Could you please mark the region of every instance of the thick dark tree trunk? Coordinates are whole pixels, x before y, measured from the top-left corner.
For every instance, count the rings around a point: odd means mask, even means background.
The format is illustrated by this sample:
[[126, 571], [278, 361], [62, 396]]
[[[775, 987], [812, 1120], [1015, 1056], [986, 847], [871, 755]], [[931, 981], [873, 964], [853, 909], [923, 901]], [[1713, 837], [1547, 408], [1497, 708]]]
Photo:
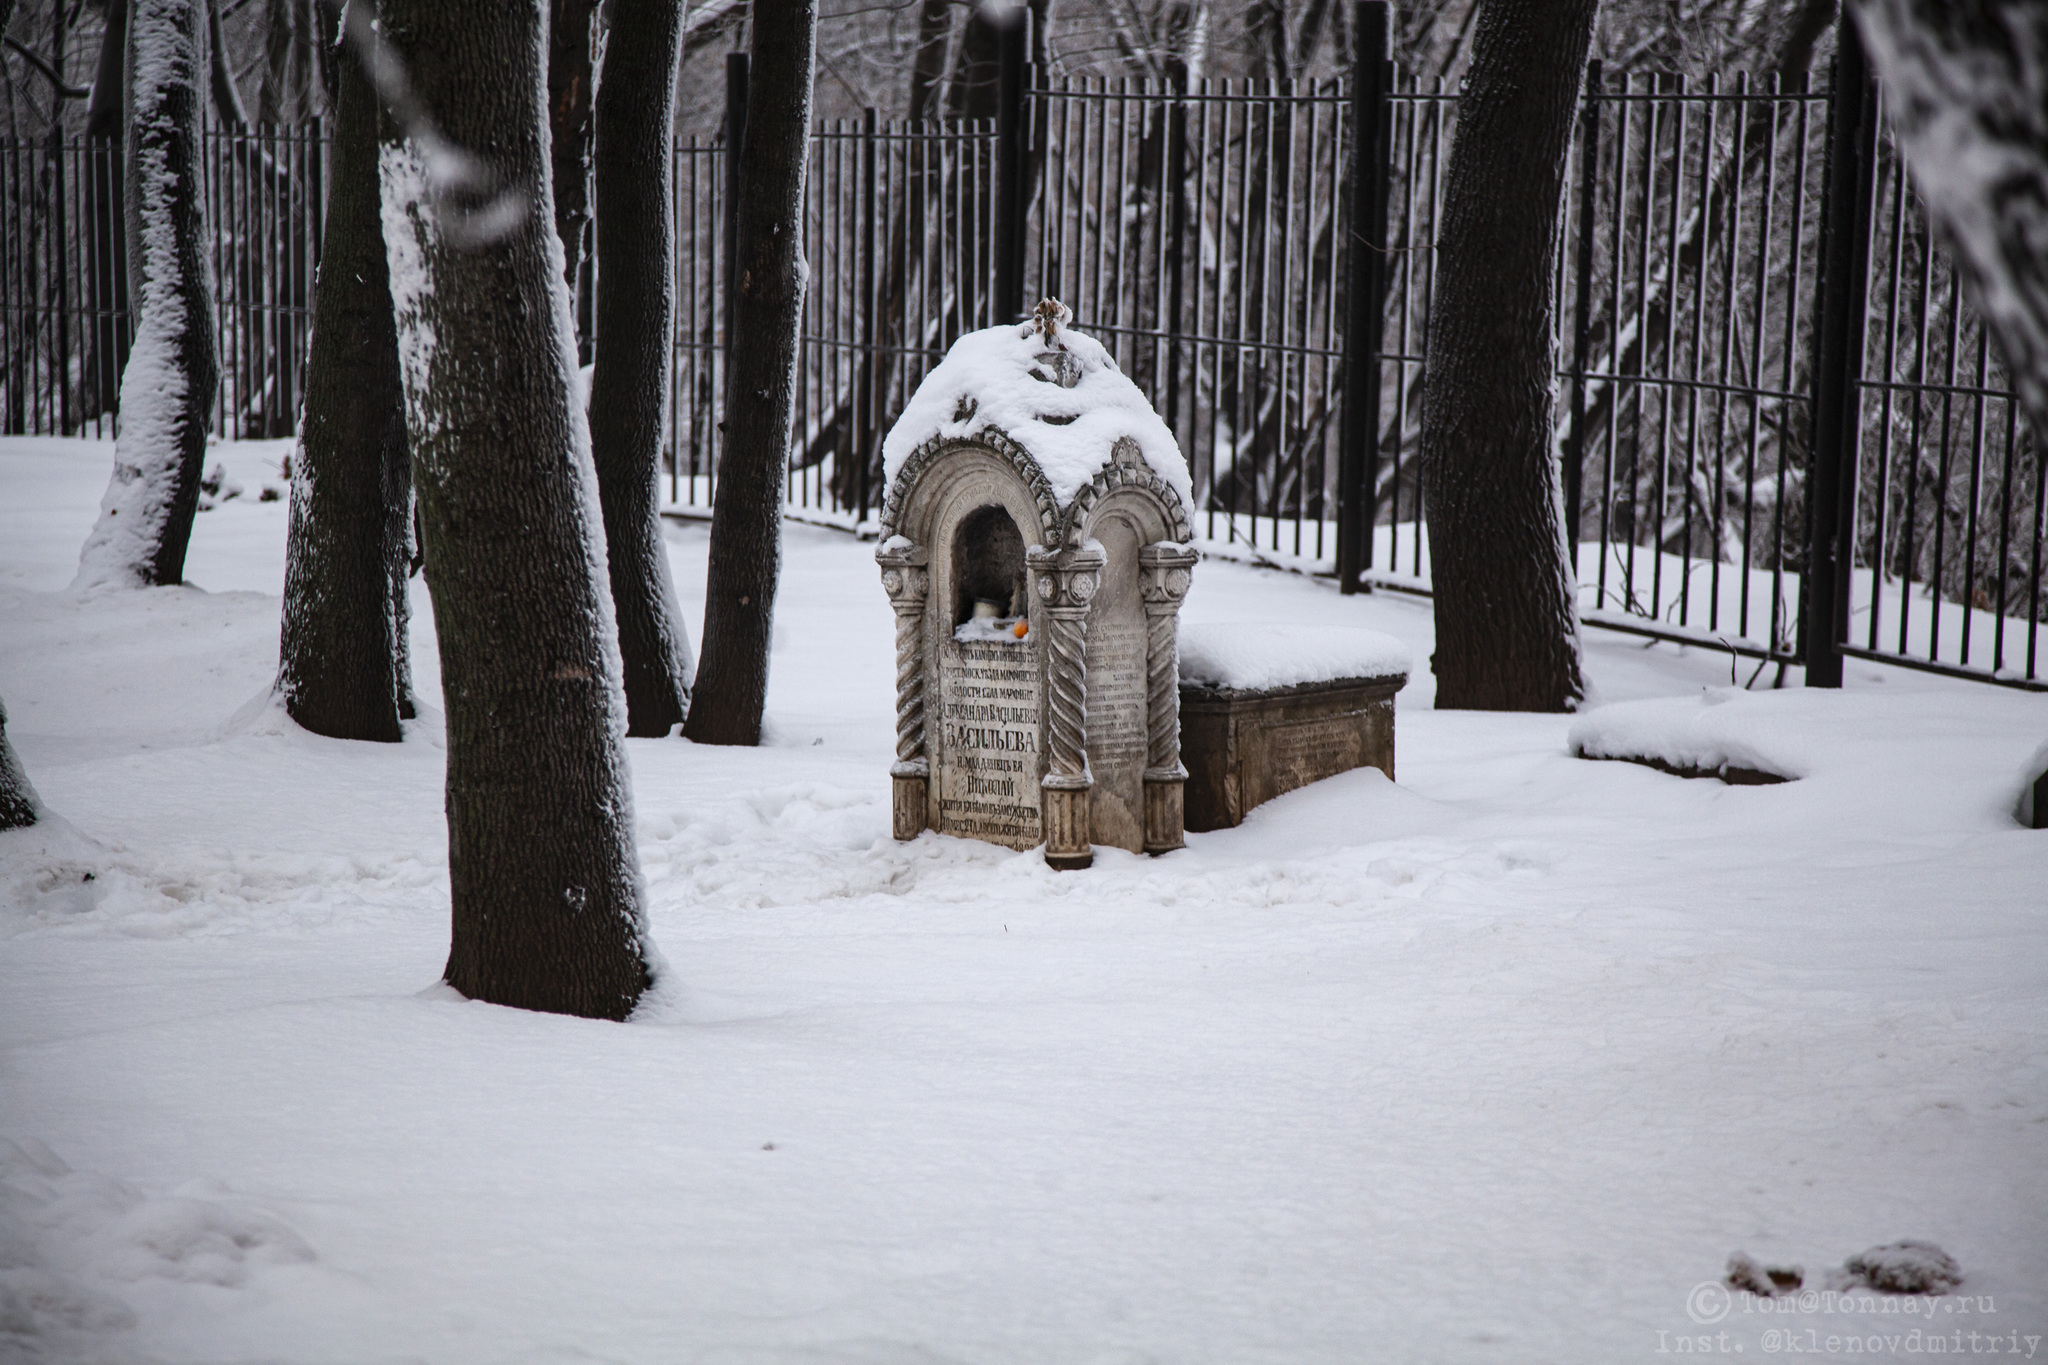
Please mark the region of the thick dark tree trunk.
[[352, 56], [342, 54], [321, 264], [316, 284], [301, 439], [294, 464], [278, 687], [291, 718], [314, 733], [345, 739], [398, 741], [405, 698], [405, 600], [411, 483], [397, 345], [382, 229], [378, 168], [378, 102], [368, 79]]
[[746, 135], [740, 158], [736, 266], [739, 273], [727, 410], [727, 440], [714, 507], [706, 596], [703, 658], [684, 734], [699, 743], [750, 745], [759, 743], [768, 677], [773, 602], [779, 574], [781, 507], [793, 419], [796, 346], [807, 272], [802, 246], [807, 141], [815, 54], [816, 9], [813, 0], [755, 0]]
[[1438, 708], [1537, 711], [1569, 710], [1583, 695], [1573, 575], [1564, 540], [1559, 474], [1551, 449], [1554, 365], [1552, 351], [1553, 269], [1569, 136], [1591, 37], [1595, 0], [1480, 0], [1472, 59], [1448, 170], [1424, 378], [1423, 465], [1437, 632], [1434, 660]]
[[624, 1018], [649, 983], [650, 969], [623, 735], [626, 721], [587, 428], [576, 390], [566, 291], [556, 256], [543, 88], [544, 10], [475, 0], [385, 0], [382, 22], [422, 101], [453, 146], [473, 153], [500, 196], [465, 218], [454, 201], [478, 182], [447, 177], [461, 154], [409, 140], [382, 150], [383, 210], [407, 416], [441, 661], [446, 712], [452, 940], [446, 980], [463, 994], [505, 1005], [594, 1017]]
[[2048, 433], [2048, 9], [2036, 0], [1857, 0], [1855, 10], [1916, 188], [1924, 198], [1974, 307], [1990, 329], [2036, 434]]
[[207, 9], [210, 91], [217, 118], [221, 126], [232, 131], [247, 131], [249, 119], [235, 80], [226, 46], [221, 9], [222, 0], [206, 0]]
[[593, 70], [591, 33], [598, 0], [552, 0], [547, 73], [556, 230], [564, 251], [564, 277], [573, 302], [581, 272], [585, 229], [591, 218], [591, 181], [593, 138]]
[[91, 354], [85, 373], [85, 412], [91, 415], [117, 409], [120, 376], [126, 365], [130, 335], [125, 236], [125, 162], [123, 154], [127, 0], [108, 0], [101, 46], [87, 108], [85, 136], [106, 146], [95, 155], [86, 189], [93, 225], [88, 262], [88, 281], [96, 317]]
[[951, 6], [948, 0], [921, 0], [917, 45], [913, 57], [907, 107], [909, 120], [916, 122], [938, 117], [940, 110], [939, 94], [944, 71], [951, 26]]
[[949, 111], [954, 117], [969, 119], [995, 119], [999, 100], [999, 70], [1001, 39], [1000, 13], [993, 5], [972, 5], [969, 10], [955, 62], [947, 97]]
[[0, 831], [34, 825], [39, 819], [41, 803], [6, 735], [6, 714], [4, 703], [0, 703]]
[[197, 503], [207, 429], [218, 373], [209, 267], [204, 249], [199, 160], [207, 24], [201, 0], [134, 0], [129, 15], [127, 174], [129, 273], [139, 311], [135, 335], [122, 383], [122, 421], [113, 476], [96, 525], [83, 548], [77, 586], [179, 584]]
[[683, 21], [683, 0], [614, 0], [608, 49], [595, 108], [595, 179], [597, 260], [596, 349], [591, 388], [591, 437], [602, 507], [631, 736], [663, 736], [684, 720], [688, 707], [689, 643], [677, 606], [658, 510], [658, 484], [672, 363], [673, 255], [671, 131]]

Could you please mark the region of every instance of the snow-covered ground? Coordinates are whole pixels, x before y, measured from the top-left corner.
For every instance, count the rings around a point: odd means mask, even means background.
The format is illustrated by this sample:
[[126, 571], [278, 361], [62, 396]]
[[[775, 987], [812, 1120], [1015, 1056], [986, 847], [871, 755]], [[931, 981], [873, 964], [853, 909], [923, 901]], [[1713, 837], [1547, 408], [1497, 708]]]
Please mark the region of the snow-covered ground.
[[[298, 732], [258, 705], [274, 672], [286, 505], [256, 501], [282, 446], [217, 447], [241, 494], [198, 518], [185, 588], [66, 595], [113, 458], [108, 443], [0, 440], [0, 684], [21, 758], [58, 820], [0, 843], [0, 1360], [969, 1363], [1650, 1361], [1697, 1342], [1754, 1356], [1884, 1331], [1877, 1355], [2048, 1345], [2048, 839], [2014, 822], [2021, 768], [2048, 734], [2048, 698], [1851, 663], [1845, 692], [1726, 695], [1728, 656], [1588, 632], [1591, 677], [1613, 711], [1602, 732], [1644, 744], [1710, 742], [1800, 780], [1745, 788], [1568, 756], [1569, 717], [1433, 713], [1426, 670], [1400, 696], [1398, 786], [1367, 770], [1316, 784], [1156, 861], [1106, 850], [1087, 873], [1052, 874], [1036, 856], [940, 837], [888, 840], [892, 624], [867, 545], [826, 529], [789, 527], [766, 747], [750, 751], [630, 741], [652, 925], [673, 985], [632, 1024], [589, 1023], [464, 1002], [437, 987], [448, 918], [437, 714], [394, 747], [329, 741]], [[1772, 1314], [1693, 1292], [1736, 1250], [1810, 1272], [1899, 1237], [1939, 1242], [1966, 1278], [1930, 1315], [1852, 1316], [1832, 1297]], [[1429, 604], [1212, 560], [1198, 570], [1189, 619], [1367, 627], [1431, 654]], [[678, 585], [696, 629], [706, 530], [671, 530]], [[429, 611], [420, 591], [414, 656], [425, 697], [438, 695]]]

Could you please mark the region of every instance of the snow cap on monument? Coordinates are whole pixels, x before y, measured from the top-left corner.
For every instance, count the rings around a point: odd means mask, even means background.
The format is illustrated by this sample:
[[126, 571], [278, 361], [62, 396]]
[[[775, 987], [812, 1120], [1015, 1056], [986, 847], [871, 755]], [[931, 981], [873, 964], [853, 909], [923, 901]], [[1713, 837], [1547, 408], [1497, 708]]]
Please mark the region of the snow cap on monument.
[[1194, 506], [1188, 466], [1172, 433], [1137, 386], [1122, 372], [1102, 345], [1087, 335], [1061, 326], [1069, 312], [1054, 300], [1045, 300], [1030, 321], [987, 328], [962, 335], [920, 385], [884, 442], [884, 487], [890, 487], [913, 452], [935, 437], [971, 439], [990, 429], [999, 429], [1032, 455], [1062, 508], [1111, 460], [1119, 439], [1130, 438], [1148, 467], [1176, 492], [1184, 507]]

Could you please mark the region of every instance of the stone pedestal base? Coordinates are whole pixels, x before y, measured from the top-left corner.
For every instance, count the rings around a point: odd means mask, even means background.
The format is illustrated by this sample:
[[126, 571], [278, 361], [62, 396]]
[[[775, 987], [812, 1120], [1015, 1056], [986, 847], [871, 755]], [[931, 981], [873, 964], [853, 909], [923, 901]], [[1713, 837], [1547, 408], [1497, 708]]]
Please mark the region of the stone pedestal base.
[[1185, 797], [1186, 829], [1197, 832], [1237, 826], [1254, 806], [1314, 781], [1362, 766], [1374, 766], [1394, 778], [1394, 694], [1405, 684], [1405, 674], [1371, 679], [1345, 679], [1269, 689], [1216, 689], [1183, 682], [1180, 687], [1181, 755], [1189, 774]]
[[1183, 809], [1186, 772], [1178, 769], [1166, 771], [1148, 770], [1144, 778], [1144, 852], [1155, 855], [1185, 847]]
[[924, 771], [892, 772], [892, 835], [896, 840], [905, 841], [916, 838], [927, 826], [927, 804], [928, 776]]
[[1042, 788], [1043, 825], [1045, 834], [1045, 860], [1048, 866], [1058, 870], [1079, 870], [1092, 866], [1090, 787], [1086, 786], [1054, 786], [1049, 783]]

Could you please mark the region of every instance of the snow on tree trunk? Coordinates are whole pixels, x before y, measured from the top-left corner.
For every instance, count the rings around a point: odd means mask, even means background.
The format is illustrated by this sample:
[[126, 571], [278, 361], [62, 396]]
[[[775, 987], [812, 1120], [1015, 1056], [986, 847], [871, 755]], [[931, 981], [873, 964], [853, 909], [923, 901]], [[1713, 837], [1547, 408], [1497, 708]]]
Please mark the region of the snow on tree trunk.
[[206, 21], [199, 0], [132, 0], [129, 17], [127, 149], [129, 270], [138, 315], [135, 335], [122, 379], [116, 465], [97, 523], [84, 545], [74, 588], [179, 584], [198, 498], [208, 420], [218, 372], [209, 263], [203, 248], [199, 162]]
[[41, 803], [6, 735], [6, 713], [4, 703], [0, 703], [0, 831], [34, 825], [40, 817]]
[[1886, 108], [1915, 183], [1963, 280], [1967, 295], [1996, 340], [2035, 432], [2048, 434], [2048, 7], [2036, 0], [1859, 0], [1854, 9], [1884, 95]]
[[580, 273], [586, 226], [590, 223], [594, 85], [592, 30], [598, 7], [595, 0], [551, 0], [550, 41], [547, 74], [556, 229], [564, 249], [564, 277], [573, 297]]
[[407, 707], [405, 589], [409, 543], [411, 474], [380, 207], [377, 99], [359, 63], [342, 55], [322, 255], [316, 286], [302, 428], [294, 469], [277, 689], [296, 723], [329, 737], [396, 742]]
[[590, 421], [624, 673], [630, 735], [662, 737], [685, 718], [689, 695], [690, 644], [679, 613], [658, 512], [658, 482], [672, 366], [673, 254], [671, 130], [683, 25], [683, 0], [644, 0], [615, 10], [596, 104], [597, 344], [591, 386]]
[[1423, 384], [1423, 470], [1438, 641], [1433, 661], [1439, 708], [1544, 711], [1568, 710], [1583, 694], [1572, 570], [1565, 545], [1559, 474], [1551, 449], [1554, 366], [1552, 350], [1553, 270], [1570, 127], [1591, 37], [1594, 0], [1480, 0], [1471, 65], [1448, 169]]
[[84, 186], [93, 228], [87, 255], [87, 283], [96, 316], [84, 378], [85, 413], [92, 416], [117, 409], [118, 383], [128, 355], [129, 335], [119, 320], [129, 313], [129, 286], [125, 256], [124, 74], [127, 26], [127, 0], [108, 0], [84, 129], [86, 139], [106, 144], [94, 154], [93, 171]]
[[697, 743], [758, 744], [767, 686], [773, 608], [780, 563], [781, 507], [793, 419], [799, 322], [807, 275], [802, 243], [807, 143], [815, 51], [816, 10], [812, 0], [754, 0], [746, 134], [739, 167], [735, 315], [727, 413], [727, 444], [714, 504], [705, 606], [703, 656], [684, 734]]
[[[446, 980], [464, 995], [512, 1006], [593, 1017], [624, 1018], [651, 975], [623, 736], [626, 716], [587, 427], [576, 389], [572, 333], [553, 214], [542, 76], [546, 37], [540, 5], [500, 6], [485, 0], [386, 0], [381, 20], [447, 141], [422, 128], [380, 153], [383, 219], [411, 449], [441, 658], [447, 725], [447, 788], [452, 932]], [[486, 208], [464, 214], [481, 180], [506, 187]], [[489, 164], [477, 164], [459, 148], [488, 149]]]

